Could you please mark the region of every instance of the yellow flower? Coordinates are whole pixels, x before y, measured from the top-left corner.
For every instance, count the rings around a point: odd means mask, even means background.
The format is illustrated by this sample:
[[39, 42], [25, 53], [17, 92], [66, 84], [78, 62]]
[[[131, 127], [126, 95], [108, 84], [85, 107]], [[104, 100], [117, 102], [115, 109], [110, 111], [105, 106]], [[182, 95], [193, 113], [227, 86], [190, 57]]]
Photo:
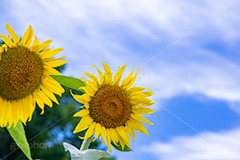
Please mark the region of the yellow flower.
[[0, 37], [4, 42], [6, 44], [0, 45], [0, 115], [0, 126], [5, 127], [8, 123], [9, 128], [13, 125], [15, 126], [20, 119], [25, 125], [28, 119], [29, 122], [31, 119], [37, 103], [42, 110], [42, 115], [44, 112], [44, 104], [49, 105], [47, 106], [52, 107], [52, 101], [59, 104], [54, 94], [61, 96], [64, 90], [60, 84], [48, 75], [60, 75], [60, 73], [52, 67], [57, 67], [65, 64], [68, 60], [59, 60], [64, 57], [58, 59], [50, 58], [63, 50], [62, 48], [58, 48], [53, 50], [47, 48], [52, 41], [51, 39], [40, 44], [36, 36], [33, 41], [33, 31], [31, 25], [27, 30], [21, 40], [19, 36], [17, 36], [11, 26], [7, 24], [6, 27], [12, 38], [12, 40], [8, 37], [4, 35], [0, 35]]
[[114, 77], [113, 76], [111, 70], [108, 65], [102, 62], [105, 72], [104, 76], [101, 71], [95, 66], [99, 74], [100, 82], [96, 76], [90, 73], [84, 73], [92, 80], [84, 79], [83, 80], [86, 86], [78, 88], [83, 90], [87, 93], [83, 95], [75, 95], [71, 93], [74, 98], [80, 103], [84, 104], [83, 109], [75, 114], [74, 117], [83, 117], [79, 123], [76, 127], [73, 133], [77, 133], [82, 131], [88, 129], [84, 137], [79, 137], [85, 139], [91, 137], [95, 132], [95, 136], [94, 140], [100, 136], [102, 141], [106, 146], [105, 138], [110, 152], [112, 151], [111, 142], [118, 146], [120, 145], [123, 150], [125, 146], [129, 146], [129, 135], [134, 139], [135, 135], [134, 130], [144, 133], [148, 135], [148, 133], [146, 129], [140, 121], [152, 125], [154, 124], [140, 115], [145, 114], [150, 114], [156, 112], [153, 110], [145, 107], [155, 103], [151, 100], [146, 98], [155, 94], [150, 91], [143, 91], [148, 88], [132, 86], [136, 78], [138, 73], [133, 77], [134, 68], [128, 77], [123, 80], [121, 84], [120, 83], [123, 73], [125, 69], [126, 65], [125, 65], [118, 70]]

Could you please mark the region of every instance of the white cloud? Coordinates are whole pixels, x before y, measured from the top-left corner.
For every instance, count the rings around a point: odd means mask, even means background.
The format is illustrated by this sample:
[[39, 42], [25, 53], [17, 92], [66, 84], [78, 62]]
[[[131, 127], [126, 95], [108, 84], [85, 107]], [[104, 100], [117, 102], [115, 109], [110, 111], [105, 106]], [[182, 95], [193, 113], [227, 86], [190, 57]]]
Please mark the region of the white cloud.
[[[240, 101], [240, 90], [239, 81], [240, 77], [239, 66], [236, 65], [212, 52], [209, 52], [205, 50], [199, 50], [192, 54], [188, 54], [192, 51], [181, 49], [187, 53], [185, 53], [180, 56], [179, 59], [171, 59], [165, 56], [166, 59], [160, 60], [147, 66], [142, 67], [144, 72], [146, 72], [141, 75], [144, 77], [144, 81], [141, 81], [142, 79], [137, 80], [137, 85], [147, 85], [151, 88], [156, 92], [158, 98], [170, 98], [182, 94], [202, 94], [211, 98], [233, 102]], [[174, 53], [171, 53], [171, 57], [175, 56], [178, 57], [178, 52]]]
[[231, 102], [229, 105], [231, 109], [233, 109], [236, 113], [240, 114], [240, 101], [234, 101], [236, 102]]
[[188, 137], [176, 137], [171, 139], [171, 141], [163, 143], [161, 142], [155, 142], [148, 146], [142, 148], [142, 151], [151, 153], [155, 155], [159, 160], [240, 160], [240, 129], [238, 128], [229, 131], [225, 131], [217, 133], [210, 132], [206, 132], [199, 135]]

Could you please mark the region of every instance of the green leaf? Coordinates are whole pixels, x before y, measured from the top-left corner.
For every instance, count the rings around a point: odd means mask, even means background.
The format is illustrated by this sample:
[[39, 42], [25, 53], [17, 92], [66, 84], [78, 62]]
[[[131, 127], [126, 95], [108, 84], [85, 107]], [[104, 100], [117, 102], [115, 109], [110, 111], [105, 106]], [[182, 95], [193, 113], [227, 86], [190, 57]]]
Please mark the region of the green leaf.
[[8, 131], [20, 149], [21, 149], [28, 159], [32, 160], [30, 150], [30, 148], [26, 138], [25, 131], [23, 125], [21, 121], [19, 121], [16, 126], [15, 128], [11, 128], [9, 129], [6, 127], [8, 130]]
[[132, 151], [129, 147], [125, 145], [124, 149], [122, 151], [122, 146], [121, 148], [119, 141], [117, 144], [119, 145], [115, 145], [113, 142], [111, 142], [112, 146], [116, 149], [123, 152], [127, 152]]
[[79, 79], [71, 77], [59, 75], [51, 75], [51, 77], [57, 81], [62, 85], [69, 88], [79, 91], [83, 91], [84, 90], [80, 90], [79, 87], [85, 86], [84, 82], [83, 82]]

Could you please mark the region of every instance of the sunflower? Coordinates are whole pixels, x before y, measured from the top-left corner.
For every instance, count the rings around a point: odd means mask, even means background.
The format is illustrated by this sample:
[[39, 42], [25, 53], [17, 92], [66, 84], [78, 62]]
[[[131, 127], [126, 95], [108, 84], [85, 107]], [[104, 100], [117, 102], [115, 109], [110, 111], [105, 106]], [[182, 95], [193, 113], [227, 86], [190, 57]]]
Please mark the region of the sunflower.
[[7, 24], [6, 27], [12, 38], [12, 39], [4, 35], [0, 35], [0, 37], [4, 42], [4, 44], [0, 44], [0, 110], [0, 126], [5, 127], [8, 123], [8, 127], [15, 126], [20, 119], [25, 125], [28, 119], [30, 122], [37, 103], [42, 110], [41, 114], [45, 113], [44, 112], [44, 106], [45, 104], [52, 108], [52, 101], [58, 104], [59, 103], [54, 94], [61, 96], [65, 91], [59, 83], [49, 76], [52, 75], [61, 75], [57, 70], [53, 68], [65, 64], [68, 60], [59, 60], [63, 58], [56, 59], [51, 57], [57, 54], [63, 50], [62, 48], [58, 48], [54, 50], [47, 48], [53, 40], [49, 40], [39, 44], [38, 38], [35, 36], [33, 41], [33, 31], [31, 25], [29, 27], [22, 38], [21, 40], [19, 36], [17, 36], [11, 26]]
[[120, 83], [123, 73], [127, 65], [125, 65], [119, 69], [113, 78], [112, 72], [108, 65], [102, 63], [104, 68], [105, 74], [103, 75], [101, 71], [94, 65], [93, 65], [97, 70], [99, 74], [100, 82], [96, 76], [90, 73], [84, 73], [92, 80], [86, 79], [81, 79], [85, 84], [85, 86], [78, 88], [84, 90], [87, 94], [79, 95], [75, 95], [71, 92], [72, 96], [80, 103], [84, 104], [83, 109], [76, 113], [73, 117], [83, 117], [80, 121], [73, 132], [73, 133], [77, 133], [87, 129], [85, 136], [79, 138], [85, 139], [91, 137], [95, 132], [95, 137], [93, 141], [100, 137], [102, 142], [106, 145], [105, 138], [110, 152], [113, 151], [110, 144], [112, 143], [124, 149], [125, 146], [129, 147], [129, 135], [131, 136], [134, 143], [135, 134], [133, 130], [135, 130], [149, 135], [146, 129], [140, 121], [152, 125], [154, 124], [140, 115], [144, 114], [148, 114], [156, 112], [155, 111], [145, 107], [154, 104], [154, 102], [146, 97], [152, 96], [154, 93], [150, 91], [143, 91], [148, 88], [132, 86], [138, 74], [139, 70], [135, 76], [133, 76], [134, 68], [128, 77], [123, 80], [121, 84]]

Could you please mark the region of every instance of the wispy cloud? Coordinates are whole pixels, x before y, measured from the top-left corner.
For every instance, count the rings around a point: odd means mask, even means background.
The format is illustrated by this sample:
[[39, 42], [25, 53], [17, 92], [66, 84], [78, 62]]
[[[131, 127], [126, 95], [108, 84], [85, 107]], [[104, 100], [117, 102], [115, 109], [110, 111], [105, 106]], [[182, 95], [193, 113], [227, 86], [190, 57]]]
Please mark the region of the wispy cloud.
[[[214, 99], [225, 100], [231, 102], [240, 100], [240, 86], [238, 85], [240, 77], [239, 66], [232, 63], [224, 58], [213, 52], [206, 51], [199, 48], [195, 53], [190, 53], [193, 51], [181, 48], [181, 55], [177, 52], [172, 51], [170, 56], [164, 56], [163, 60], [154, 60], [155, 63], [152, 63], [147, 66], [143, 67], [144, 72], [150, 75], [149, 81], [145, 81], [145, 84], [150, 83], [152, 87], [156, 84], [159, 86], [154, 88], [158, 98], [170, 98], [182, 94], [202, 94]], [[175, 56], [176, 58], [170, 59]]]
[[240, 129], [238, 128], [229, 131], [225, 131], [217, 133], [210, 132], [206, 132], [199, 135], [189, 137], [183, 136], [175, 137], [171, 139], [171, 141], [163, 143], [161, 142], [155, 142], [148, 146], [142, 148], [142, 151], [151, 153], [155, 155], [157, 159], [162, 160], [200, 160], [238, 160], [240, 156]]

